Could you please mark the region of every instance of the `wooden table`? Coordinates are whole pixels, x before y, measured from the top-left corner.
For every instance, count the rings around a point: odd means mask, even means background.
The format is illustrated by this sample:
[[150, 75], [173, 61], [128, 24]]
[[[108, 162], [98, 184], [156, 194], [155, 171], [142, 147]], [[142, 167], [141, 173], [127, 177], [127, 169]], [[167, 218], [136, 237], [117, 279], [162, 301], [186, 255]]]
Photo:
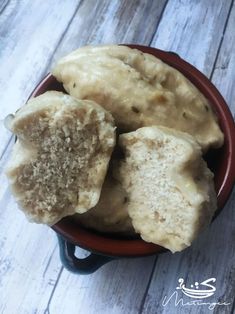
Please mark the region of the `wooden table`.
[[[225, 208], [218, 218], [195, 242], [192, 246], [181, 253], [166, 253], [162, 255], [135, 259], [124, 259], [111, 262], [92, 275], [85, 276], [72, 274], [62, 267], [59, 257], [57, 240], [54, 232], [45, 226], [28, 223], [23, 214], [18, 210], [9, 190], [4, 171], [14, 140], [9, 132], [3, 128], [2, 119], [23, 104], [35, 86], [50, 69], [54, 61], [74, 49], [84, 45], [106, 43], [136, 43], [173, 51], [194, 65], [213, 81], [226, 100], [233, 113], [235, 112], [235, 5], [233, 0], [199, 0], [195, 1], [159, 0], [132, 1], [104, 0], [46, 0], [0, 0], [0, 92], [1, 98], [0, 159], [0, 313], [13, 314], [51, 313], [55, 314], [168, 313], [235, 313], [235, 193], [232, 194]], [[211, 303], [226, 302], [228, 305], [216, 305], [214, 309], [208, 310], [209, 305], [175, 305], [173, 299], [164, 304], [164, 297], [169, 298], [176, 290], [179, 278], [184, 278], [188, 287], [196, 281], [201, 282], [212, 277], [216, 278], [214, 295], [202, 301]], [[193, 300], [183, 295], [183, 303]], [[84, 254], [83, 250], [78, 250], [78, 256]]]

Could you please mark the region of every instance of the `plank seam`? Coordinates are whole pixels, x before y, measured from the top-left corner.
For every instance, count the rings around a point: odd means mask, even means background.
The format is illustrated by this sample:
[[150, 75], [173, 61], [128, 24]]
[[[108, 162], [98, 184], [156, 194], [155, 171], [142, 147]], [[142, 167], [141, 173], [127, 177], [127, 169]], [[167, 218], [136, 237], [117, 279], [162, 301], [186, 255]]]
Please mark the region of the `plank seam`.
[[10, 2], [12, 0], [8, 0], [3, 6], [0, 11], [0, 16], [2, 14]]
[[230, 6], [227, 17], [226, 18], [222, 34], [221, 38], [217, 51], [214, 62], [212, 68], [211, 74], [210, 74], [209, 78], [211, 81], [215, 70], [218, 59], [221, 49], [224, 39], [224, 37], [227, 27], [228, 23], [231, 13], [234, 2], [234, 0], [232, 0]]
[[152, 36], [149, 42], [150, 47], [152, 43], [155, 35], [158, 29], [160, 23], [164, 14], [165, 10], [169, 0], [166, 0], [165, 4], [164, 5], [160, 15], [158, 21], [156, 25], [155, 31], [154, 31]]
[[0, 157], [0, 162], [6, 152], [10, 144], [13, 137], [13, 135], [10, 135], [10, 137], [2, 153]]
[[52, 251], [51, 255], [48, 260], [47, 264], [43, 273], [42, 277], [45, 277], [45, 275], [47, 271], [53, 256], [56, 249], [58, 245], [57, 246], [57, 243]]
[[53, 52], [48, 60], [46, 64], [45, 69], [42, 74], [41, 77], [43, 77], [48, 73], [48, 69], [51, 63], [53, 57], [55, 53], [60, 45], [66, 34], [71, 24], [79, 9], [84, 0], [80, 0], [71, 18], [64, 31], [60, 37], [56, 45], [55, 46], [55, 50], [54, 48]]
[[60, 270], [54, 286], [50, 295], [46, 308], [44, 312], [44, 314], [50, 314], [50, 309], [49, 311], [50, 304], [52, 300], [53, 296], [57, 286], [62, 273], [64, 269], [64, 268], [62, 265]]
[[156, 255], [152, 268], [149, 278], [146, 288], [145, 292], [142, 299], [138, 313], [139, 314], [140, 314], [144, 311], [143, 310], [145, 303], [148, 292], [152, 279], [152, 277], [154, 273], [158, 258], [158, 255]]
[[235, 297], [232, 305], [231, 314], [233, 314], [235, 311]]

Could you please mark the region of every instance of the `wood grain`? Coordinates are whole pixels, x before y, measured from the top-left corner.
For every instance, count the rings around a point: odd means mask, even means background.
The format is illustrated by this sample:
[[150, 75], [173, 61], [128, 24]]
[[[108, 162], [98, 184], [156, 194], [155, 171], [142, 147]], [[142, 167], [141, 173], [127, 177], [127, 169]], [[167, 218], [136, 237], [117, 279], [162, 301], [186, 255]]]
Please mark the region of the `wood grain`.
[[164, 9], [166, 1], [162, 0], [158, 1], [151, 0], [145, 1], [127, 1], [123, 0], [119, 1], [95, 1], [84, 1], [81, 5], [77, 13], [69, 27], [67, 32], [53, 55], [53, 57], [50, 61], [52, 64], [60, 58], [73, 50], [85, 45], [128, 43], [136, 43], [148, 45], [150, 42], [154, 34], [159, 21], [161, 14]]
[[[227, 307], [223, 313], [234, 313], [235, 309], [235, 230], [235, 214], [234, 210], [235, 198], [235, 188], [226, 207], [214, 233], [214, 241], [221, 241], [221, 254], [217, 260], [216, 267], [214, 271], [220, 273], [220, 277], [224, 288], [220, 292], [219, 298], [222, 300], [226, 299], [231, 303], [231, 307]], [[234, 32], [235, 20], [235, 3], [233, 2], [231, 13], [229, 17], [228, 24], [221, 47], [212, 77], [213, 82], [221, 92], [230, 108], [233, 117], [235, 117], [235, 80], [234, 76], [235, 62], [235, 56], [233, 52], [235, 45], [235, 36]], [[221, 272], [220, 269], [221, 265], [225, 265], [225, 271]], [[217, 314], [221, 313], [219, 308], [216, 308], [214, 312]]]
[[177, 52], [180, 56], [195, 66], [205, 74], [209, 76], [218, 50], [223, 33], [224, 27], [230, 7], [231, 1], [223, 0], [206, 1], [202, 0], [196, 1], [178, 1], [170, 0], [166, 7], [164, 17], [161, 21], [157, 31], [150, 46], [157, 47], [164, 50], [169, 50]]
[[234, 76], [235, 76], [234, 72], [235, 66], [235, 56], [234, 52], [235, 46], [235, 36], [234, 32], [235, 24], [235, 4], [233, 1], [233, 6], [231, 12], [228, 22], [228, 26], [224, 35], [222, 44], [215, 67], [213, 75], [213, 81], [224, 97], [228, 104], [232, 113], [235, 119], [235, 81]]
[[[75, 276], [65, 270], [63, 272], [52, 299], [50, 306], [50, 311], [53, 313], [75, 313], [91, 314], [100, 313], [104, 314], [115, 313], [138, 313], [145, 289], [146, 289], [153, 265], [153, 260], [151, 256], [146, 258], [130, 259], [125, 259], [111, 262], [103, 267], [94, 274], [87, 276]], [[65, 302], [65, 300], [69, 300], [69, 302]], [[76, 312], [74, 310], [76, 307]]]

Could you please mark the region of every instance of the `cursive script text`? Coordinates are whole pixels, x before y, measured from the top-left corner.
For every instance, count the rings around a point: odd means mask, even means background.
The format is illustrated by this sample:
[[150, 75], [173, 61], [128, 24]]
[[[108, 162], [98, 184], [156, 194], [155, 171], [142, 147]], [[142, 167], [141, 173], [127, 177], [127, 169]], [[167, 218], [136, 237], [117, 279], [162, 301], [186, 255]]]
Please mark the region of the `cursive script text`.
[[203, 302], [200, 300], [194, 300], [186, 302], [181, 298], [180, 299], [177, 291], [174, 291], [170, 297], [165, 296], [163, 299], [162, 305], [165, 307], [171, 300], [174, 300], [174, 303], [177, 308], [178, 305], [185, 306], [207, 306], [209, 310], [213, 310], [216, 306], [226, 306], [231, 304], [232, 303], [222, 302]]

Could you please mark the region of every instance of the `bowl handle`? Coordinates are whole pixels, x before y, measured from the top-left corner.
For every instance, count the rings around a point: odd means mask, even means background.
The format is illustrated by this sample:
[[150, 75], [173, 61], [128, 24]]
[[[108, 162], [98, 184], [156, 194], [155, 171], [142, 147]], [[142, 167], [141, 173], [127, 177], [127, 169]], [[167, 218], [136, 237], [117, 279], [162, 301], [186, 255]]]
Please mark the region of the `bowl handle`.
[[179, 58], [181, 58], [176, 52], [172, 51], [166, 51], [169, 53]]
[[75, 253], [75, 245], [67, 241], [61, 236], [57, 234], [59, 243], [61, 261], [64, 267], [70, 271], [74, 273], [81, 274], [90, 274], [94, 272], [103, 265], [112, 260], [116, 258], [112, 257], [111, 257], [92, 253], [88, 256], [82, 259], [76, 257], [74, 253]]

